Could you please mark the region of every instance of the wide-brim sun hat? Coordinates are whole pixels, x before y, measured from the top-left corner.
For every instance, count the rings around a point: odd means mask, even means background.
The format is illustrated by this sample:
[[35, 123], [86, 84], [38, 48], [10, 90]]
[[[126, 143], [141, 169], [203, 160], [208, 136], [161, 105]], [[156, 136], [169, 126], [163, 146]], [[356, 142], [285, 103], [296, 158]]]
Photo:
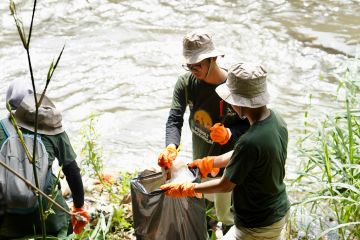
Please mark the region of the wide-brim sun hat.
[[[38, 110], [38, 133], [48, 135], [56, 135], [64, 132], [62, 125], [62, 116], [60, 112], [56, 108], [52, 101], [45, 95]], [[16, 110], [14, 116], [18, 125], [19, 126], [28, 130], [34, 132], [35, 110], [35, 105], [34, 96], [31, 94], [24, 97], [24, 98]], [[41, 97], [41, 94], [37, 94], [37, 100], [39, 101]]]
[[197, 63], [203, 60], [211, 57], [224, 56], [224, 54], [220, 51], [216, 49], [213, 42], [211, 37], [206, 33], [193, 32], [186, 35], [183, 40], [183, 55], [185, 59], [185, 63], [188, 64], [192, 64]]
[[264, 106], [269, 103], [270, 98], [267, 90], [266, 79], [267, 73], [265, 69], [261, 66], [248, 63], [238, 63], [230, 67], [228, 71], [228, 77], [225, 83], [219, 85], [216, 89], [217, 94], [225, 101], [233, 105], [252, 108], [256, 108]]

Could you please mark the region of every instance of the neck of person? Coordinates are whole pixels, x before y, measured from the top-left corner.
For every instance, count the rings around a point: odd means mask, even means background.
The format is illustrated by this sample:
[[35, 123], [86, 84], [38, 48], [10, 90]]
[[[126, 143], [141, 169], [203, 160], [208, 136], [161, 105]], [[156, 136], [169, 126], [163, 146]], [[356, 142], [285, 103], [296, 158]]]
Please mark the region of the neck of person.
[[227, 72], [223, 69], [218, 66], [215, 62], [213, 67], [207, 75], [205, 79], [203, 81], [210, 84], [216, 85], [221, 84], [225, 82], [227, 78]]
[[265, 104], [265, 106], [264, 106], [257, 108], [246, 108], [246, 116], [248, 119], [250, 123], [250, 125], [253, 125], [255, 123], [263, 120], [270, 116], [270, 111]]

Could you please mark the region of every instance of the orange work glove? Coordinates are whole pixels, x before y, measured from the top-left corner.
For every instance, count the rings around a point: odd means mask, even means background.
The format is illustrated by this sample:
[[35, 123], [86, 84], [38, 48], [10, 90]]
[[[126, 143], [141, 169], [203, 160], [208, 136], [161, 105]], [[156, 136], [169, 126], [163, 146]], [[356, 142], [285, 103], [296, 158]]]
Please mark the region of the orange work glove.
[[207, 177], [208, 174], [211, 173], [211, 176], [215, 177], [219, 172], [220, 170], [220, 168], [214, 168], [214, 158], [209, 156], [201, 159], [194, 160], [194, 161], [188, 164], [189, 169], [190, 168], [194, 168], [197, 167], [200, 171], [201, 175], [203, 178]]
[[158, 159], [158, 165], [166, 169], [170, 169], [172, 166], [172, 161], [174, 161], [177, 156], [178, 152], [175, 146], [173, 145], [168, 145], [159, 156]]
[[72, 207], [72, 213], [76, 214], [74, 215], [72, 215], [72, 220], [73, 232], [76, 234], [80, 234], [83, 230], [84, 228], [90, 220], [90, 217], [88, 212], [85, 208], [85, 206], [78, 208]]
[[195, 191], [194, 189], [196, 184], [194, 183], [168, 183], [170, 184], [165, 184], [159, 187], [163, 190], [165, 191], [165, 195], [172, 197], [195, 197], [201, 198], [203, 194], [199, 193], [195, 193]]
[[224, 145], [225, 144], [229, 141], [230, 137], [229, 131], [228, 129], [224, 127], [224, 125], [220, 123], [216, 123], [215, 125], [210, 128], [210, 136], [211, 140], [220, 144], [220, 145]]

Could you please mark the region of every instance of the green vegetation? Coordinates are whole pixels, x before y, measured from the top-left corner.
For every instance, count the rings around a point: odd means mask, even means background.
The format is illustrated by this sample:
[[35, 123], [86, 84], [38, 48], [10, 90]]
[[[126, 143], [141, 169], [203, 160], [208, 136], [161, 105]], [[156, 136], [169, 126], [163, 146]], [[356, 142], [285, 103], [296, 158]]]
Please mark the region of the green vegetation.
[[[310, 218], [306, 231], [308, 234], [312, 229], [311, 224], [315, 224], [319, 229], [316, 238], [322, 238], [328, 234], [332, 234], [343, 239], [360, 239], [360, 126], [360, 100], [359, 96], [360, 90], [360, 61], [356, 59], [349, 63], [346, 73], [342, 76], [336, 76], [340, 81], [336, 101], [344, 101], [344, 109], [337, 112], [330, 113], [320, 119], [313, 121], [306, 119], [305, 127], [312, 127], [313, 134], [310, 130], [306, 130], [299, 143], [299, 147], [300, 155], [303, 160], [303, 168], [298, 177], [294, 183], [299, 192], [305, 192], [303, 200], [295, 204], [297, 208], [295, 218], [299, 219], [304, 207], [310, 211]], [[296, 225], [295, 219], [293, 227], [301, 227]]]
[[109, 211], [107, 212], [99, 210], [92, 225], [88, 225], [82, 233], [78, 235], [73, 234], [69, 236], [69, 239], [84, 239], [88, 238], [93, 239], [131, 239], [132, 229], [132, 213], [130, 204], [130, 181], [136, 173], [132, 174], [123, 171], [117, 179], [106, 175], [104, 173], [102, 149], [98, 144], [98, 138], [99, 136], [96, 131], [96, 114], [91, 114], [89, 117], [89, 123], [86, 123], [81, 131], [84, 145], [81, 151], [82, 155], [81, 167], [86, 176], [95, 179], [99, 181], [98, 188], [91, 193], [96, 197], [106, 194], [107, 198], [105, 204], [111, 207]]

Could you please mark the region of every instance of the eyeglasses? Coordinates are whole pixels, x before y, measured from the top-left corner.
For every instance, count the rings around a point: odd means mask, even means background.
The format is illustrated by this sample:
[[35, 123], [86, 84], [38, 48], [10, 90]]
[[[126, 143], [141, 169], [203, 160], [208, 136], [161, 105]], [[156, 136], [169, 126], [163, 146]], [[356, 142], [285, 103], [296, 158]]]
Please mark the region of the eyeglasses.
[[183, 64], [182, 67], [187, 71], [191, 71], [196, 68], [200, 68], [201, 66], [201, 61], [200, 63], [192, 64]]
[[198, 63], [192, 64], [183, 64], [182, 67], [187, 71], [191, 71], [195, 69], [195, 68], [199, 68], [201, 67], [203, 62], [208, 61], [210, 62], [210, 58], [207, 58], [203, 60]]

